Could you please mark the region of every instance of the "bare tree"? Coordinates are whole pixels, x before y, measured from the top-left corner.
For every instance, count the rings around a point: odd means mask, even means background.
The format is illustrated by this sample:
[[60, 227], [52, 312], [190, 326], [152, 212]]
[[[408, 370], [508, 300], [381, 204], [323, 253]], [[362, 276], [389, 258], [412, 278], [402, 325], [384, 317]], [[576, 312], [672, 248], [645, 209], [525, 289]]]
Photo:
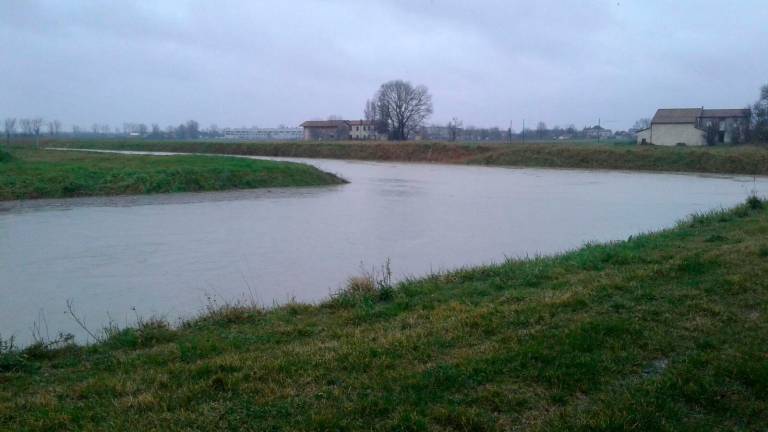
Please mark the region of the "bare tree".
[[764, 143], [768, 143], [768, 83], [767, 85], [762, 86], [759, 100], [752, 106], [751, 115], [752, 119], [749, 134], [754, 141], [759, 141]]
[[394, 80], [383, 84], [377, 92], [374, 98], [378, 114], [386, 126], [389, 137], [394, 140], [407, 140], [410, 134], [416, 131], [433, 112], [431, 96], [425, 86], [414, 86], [409, 82], [401, 80]]
[[537, 135], [539, 139], [543, 139], [548, 131], [546, 123], [540, 121], [537, 125], [536, 132], [537, 130]]
[[35, 137], [35, 145], [39, 147], [39, 141], [40, 131], [43, 124], [43, 119], [38, 117], [36, 118], [30, 119], [31, 130], [33, 134]]
[[646, 129], [650, 126], [651, 122], [651, 118], [641, 118], [634, 123], [633, 128], [633, 129], [640, 130]]
[[456, 141], [460, 132], [460, 131], [463, 126], [463, 122], [454, 116], [451, 121], [450, 120], [447, 126], [448, 132], [448, 137], [450, 141]]
[[6, 118], [4, 122], [4, 129], [6, 137], [6, 145], [10, 147], [10, 143], [11, 137], [15, 132], [16, 126], [16, 118]]
[[33, 132], [32, 131], [32, 120], [28, 118], [22, 118], [19, 122], [21, 129], [23, 135], [31, 136]]
[[58, 135], [61, 130], [61, 122], [57, 120], [54, 120], [49, 122], [48, 121], [47, 126], [49, 135], [54, 136]]

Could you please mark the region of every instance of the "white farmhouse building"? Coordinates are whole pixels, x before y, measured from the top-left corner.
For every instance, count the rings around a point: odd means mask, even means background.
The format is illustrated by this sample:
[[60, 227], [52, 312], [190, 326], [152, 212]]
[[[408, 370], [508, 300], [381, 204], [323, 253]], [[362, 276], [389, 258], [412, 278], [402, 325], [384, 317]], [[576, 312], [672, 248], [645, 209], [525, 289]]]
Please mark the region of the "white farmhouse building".
[[222, 130], [225, 139], [238, 140], [256, 140], [260, 141], [277, 140], [300, 140], [304, 136], [301, 128], [282, 127], [276, 128], [257, 128], [226, 128]]
[[739, 137], [743, 136], [750, 114], [749, 109], [719, 109], [685, 108], [683, 109], [659, 109], [654, 116], [649, 127], [637, 132], [637, 143], [670, 146], [679, 145], [700, 146], [708, 144], [706, 135], [710, 134], [711, 144], [722, 143], [728, 144], [739, 141]]

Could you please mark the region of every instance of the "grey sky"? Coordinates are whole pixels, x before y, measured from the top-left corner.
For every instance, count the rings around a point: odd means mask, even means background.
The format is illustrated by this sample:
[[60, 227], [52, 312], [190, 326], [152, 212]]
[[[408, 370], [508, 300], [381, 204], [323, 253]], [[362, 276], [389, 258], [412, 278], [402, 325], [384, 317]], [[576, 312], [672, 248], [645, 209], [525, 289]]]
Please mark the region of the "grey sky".
[[86, 127], [95, 122], [117, 125], [127, 122], [174, 124], [190, 119], [226, 126], [296, 124], [306, 119], [339, 115], [349, 118], [361, 118], [364, 103], [385, 80], [399, 78], [430, 87], [436, 110], [430, 122], [443, 123], [455, 115], [467, 125], [511, 127], [519, 130], [523, 118], [532, 126], [540, 120], [550, 124], [586, 126], [601, 117], [608, 128], [628, 128], [637, 118], [651, 115], [657, 107], [741, 107], [756, 99], [760, 85], [768, 82], [768, 4], [765, 0], [703, 1], [594, 0], [590, 1], [329, 0], [237, 1], [61, 1], [1, 0], [0, 5], [0, 43], [5, 52], [0, 63], [0, 116], [40, 116]]

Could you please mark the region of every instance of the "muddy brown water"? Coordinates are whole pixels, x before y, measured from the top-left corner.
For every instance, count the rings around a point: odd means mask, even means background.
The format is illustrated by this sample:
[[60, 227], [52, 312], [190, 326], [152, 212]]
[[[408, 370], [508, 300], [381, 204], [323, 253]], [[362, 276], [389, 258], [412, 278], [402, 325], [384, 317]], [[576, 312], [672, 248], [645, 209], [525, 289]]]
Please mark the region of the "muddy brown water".
[[349, 179], [350, 184], [327, 187], [33, 201], [0, 203], [0, 333], [5, 339], [13, 334], [22, 345], [30, 342], [33, 324], [52, 337], [57, 331], [73, 332], [82, 343], [88, 338], [66, 313], [68, 299], [90, 328], [97, 329], [111, 320], [119, 325], [131, 325], [137, 317], [162, 316], [172, 321], [199, 313], [207, 304], [246, 300], [272, 306], [293, 299], [304, 302], [319, 302], [343, 285], [346, 279], [389, 258], [396, 279], [459, 267], [497, 262], [510, 258], [562, 252], [592, 241], [620, 240], [634, 234], [669, 227], [691, 213], [732, 206], [744, 200], [752, 190], [768, 194], [767, 178], [603, 171], [504, 168], [447, 165], [296, 159]]

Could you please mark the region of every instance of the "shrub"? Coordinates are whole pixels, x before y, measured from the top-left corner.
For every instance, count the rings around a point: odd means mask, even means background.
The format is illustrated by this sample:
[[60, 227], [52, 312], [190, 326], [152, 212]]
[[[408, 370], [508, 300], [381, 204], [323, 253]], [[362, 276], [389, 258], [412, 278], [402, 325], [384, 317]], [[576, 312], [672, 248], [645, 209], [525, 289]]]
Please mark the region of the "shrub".
[[747, 199], [746, 203], [749, 208], [753, 210], [758, 210], [763, 208], [763, 204], [762, 200], [755, 195], [753, 194]]
[[13, 156], [10, 153], [0, 150], [0, 163], [7, 162], [13, 160]]

